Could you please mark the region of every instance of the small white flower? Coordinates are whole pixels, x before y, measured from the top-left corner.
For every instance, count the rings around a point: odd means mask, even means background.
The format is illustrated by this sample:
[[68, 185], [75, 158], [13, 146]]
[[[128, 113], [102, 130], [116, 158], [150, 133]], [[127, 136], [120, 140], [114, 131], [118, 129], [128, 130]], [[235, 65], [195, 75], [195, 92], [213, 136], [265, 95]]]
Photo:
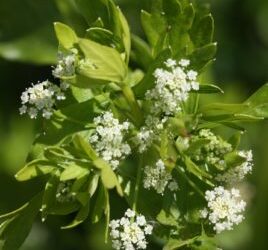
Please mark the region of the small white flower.
[[130, 209], [129, 209], [125, 212], [125, 216], [129, 217], [130, 218], [135, 217], [135, 212]]
[[168, 59], [165, 63], [166, 66], [170, 68], [174, 67], [175, 65], [176, 67], [176, 63], [177, 64], [175, 60], [171, 59]]
[[192, 89], [197, 91], [197, 89], [198, 91], [200, 87], [198, 82], [194, 81], [190, 83], [192, 84], [191, 85]]
[[210, 223], [214, 225], [213, 228], [217, 233], [219, 233], [225, 230], [232, 230], [234, 225], [241, 223], [244, 218], [243, 213], [247, 204], [244, 201], [240, 199], [240, 194], [239, 190], [235, 189], [227, 190], [220, 186], [215, 188], [211, 191], [206, 191], [205, 196], [208, 203], [207, 208], [201, 211], [201, 217], [204, 218], [208, 217]]
[[110, 234], [112, 241], [112, 247], [117, 250], [127, 250], [146, 249], [147, 245], [146, 236], [152, 234], [153, 227], [147, 223], [146, 218], [142, 215], [136, 215], [136, 213], [129, 208], [125, 213], [124, 217], [118, 220], [112, 220], [109, 225], [111, 229]]
[[50, 119], [53, 113], [53, 112], [50, 111], [52, 110], [48, 110], [44, 109], [42, 115], [44, 118], [49, 119]]
[[36, 108], [31, 107], [30, 109], [29, 107], [28, 114], [29, 115], [31, 119], [36, 119], [37, 117], [38, 112]]
[[174, 180], [173, 180], [168, 184], [168, 188], [171, 189], [169, 190], [173, 192], [178, 190], [179, 188], [178, 183]]
[[21, 115], [26, 113], [27, 111], [27, 107], [28, 106], [24, 105], [19, 109], [20, 115]]
[[145, 234], [147, 235], [151, 235], [153, 230], [153, 226], [151, 225], [147, 225], [144, 230]]
[[186, 67], [190, 65], [190, 61], [186, 59], [182, 59], [179, 61], [179, 65], [183, 67]]
[[205, 219], [205, 217], [206, 219], [208, 215], [208, 211], [207, 208], [204, 208], [204, 209], [200, 211], [200, 214], [201, 218]]
[[138, 216], [137, 217], [137, 224], [140, 226], [144, 226], [146, 224], [146, 220], [144, 216], [142, 215]]
[[189, 71], [188, 71], [187, 75], [189, 80], [194, 81], [195, 81], [197, 76], [197, 72], [192, 70], [191, 70]]

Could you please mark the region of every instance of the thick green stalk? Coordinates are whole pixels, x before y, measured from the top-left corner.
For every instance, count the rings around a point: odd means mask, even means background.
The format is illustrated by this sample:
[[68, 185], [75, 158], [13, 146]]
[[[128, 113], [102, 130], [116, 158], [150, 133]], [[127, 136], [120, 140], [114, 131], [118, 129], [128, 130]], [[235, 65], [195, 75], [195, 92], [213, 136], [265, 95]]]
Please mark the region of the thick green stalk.
[[132, 210], [137, 212], [137, 207], [138, 199], [140, 188], [142, 175], [143, 161], [143, 155], [141, 155], [139, 159], [138, 169], [137, 172], [136, 183], [134, 193], [134, 198]]

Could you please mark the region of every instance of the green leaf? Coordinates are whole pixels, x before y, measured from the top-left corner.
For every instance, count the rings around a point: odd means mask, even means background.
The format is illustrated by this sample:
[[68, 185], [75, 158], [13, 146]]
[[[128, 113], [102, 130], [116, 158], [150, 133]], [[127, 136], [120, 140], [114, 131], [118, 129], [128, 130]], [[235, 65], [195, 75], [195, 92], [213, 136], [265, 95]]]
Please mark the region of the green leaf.
[[81, 207], [77, 214], [75, 218], [71, 223], [66, 226], [61, 227], [61, 229], [71, 229], [77, 226], [83, 222], [87, 219], [89, 213], [90, 205], [89, 200], [86, 205]]
[[216, 103], [210, 103], [212, 104], [208, 104], [200, 108], [200, 112], [206, 115], [212, 114], [214, 115], [229, 114], [238, 113], [242, 113], [245, 108], [247, 108], [248, 104], [234, 104]]
[[79, 177], [85, 175], [89, 173], [89, 169], [84, 168], [77, 165], [71, 164], [73, 165], [68, 165], [62, 173], [61, 172], [60, 179], [62, 181], [66, 181], [78, 178]]
[[72, 186], [71, 191], [75, 193], [79, 192], [80, 191], [86, 191], [86, 188], [88, 184], [89, 179], [89, 175], [88, 173], [85, 173], [81, 174], [81, 175], [77, 177]]
[[0, 240], [2, 240], [3, 246], [2, 245], [2, 250], [18, 250], [21, 246], [27, 237], [30, 231], [35, 218], [39, 211], [40, 206], [41, 204], [41, 200], [42, 194], [39, 194], [36, 196], [29, 202], [27, 204], [21, 211], [12, 218], [10, 218], [1, 224], [0, 236]]
[[91, 176], [89, 183], [88, 192], [90, 195], [91, 198], [95, 193], [97, 189], [99, 182], [99, 175], [94, 174], [94, 175]]
[[99, 111], [98, 105], [95, 99], [91, 99], [91, 100], [76, 104], [71, 105], [58, 110], [54, 113], [50, 120], [44, 122], [44, 127], [45, 133], [38, 138], [36, 142], [43, 144], [50, 145], [56, 144], [58, 143], [67, 136], [77, 132], [83, 131], [90, 128], [92, 122], [96, 112], [100, 112]]
[[244, 102], [248, 107], [248, 108], [244, 110], [245, 113], [250, 114], [256, 116], [267, 118], [268, 116], [268, 84], [265, 84], [259, 89], [251, 96]]
[[199, 85], [199, 90], [195, 91], [192, 92], [196, 92], [202, 94], [210, 94], [219, 93], [223, 94], [224, 92], [221, 88], [215, 85], [209, 84], [203, 84]]
[[224, 125], [225, 126], [233, 129], [238, 130], [241, 132], [245, 132], [245, 128], [242, 127], [233, 122], [221, 122], [220, 124]]
[[123, 82], [125, 78], [127, 73], [127, 69], [125, 64], [122, 59], [120, 54], [114, 49], [97, 43], [87, 39], [79, 39], [79, 46], [84, 54], [87, 61], [88, 59], [88, 64], [86, 63], [82, 66], [80, 66], [79, 73], [89, 78], [108, 81], [112, 82], [121, 83]]
[[178, 227], [178, 222], [171, 214], [167, 214], [167, 212], [163, 210], [161, 210], [159, 214], [158, 214], [156, 219], [162, 224], [168, 226], [173, 226]]
[[188, 4], [190, 5], [186, 4], [188, 5], [184, 8], [183, 12], [181, 25], [182, 25], [183, 30], [187, 31], [191, 29], [194, 19], [195, 15], [195, 10], [192, 3]]
[[246, 159], [238, 154], [237, 152], [233, 152], [226, 154], [224, 157], [224, 159], [226, 163], [229, 168], [235, 167], [240, 165], [244, 162], [245, 162]]
[[107, 10], [107, 1], [105, 0], [75, 0], [76, 5], [81, 14], [83, 15], [88, 24], [89, 25], [90, 25], [96, 20], [100, 17], [101, 17], [105, 25], [107, 25], [109, 22]]
[[59, 182], [59, 171], [57, 171], [51, 176], [46, 184], [44, 194], [42, 200], [41, 214], [43, 222], [46, 219], [47, 215], [50, 211], [52, 209], [53, 211], [53, 206], [55, 203], [56, 199], [56, 195]]
[[117, 177], [113, 171], [110, 166], [107, 165], [107, 166], [102, 169], [101, 174], [101, 179], [103, 183], [104, 186], [108, 189], [112, 189], [116, 187], [117, 191], [119, 195], [123, 196], [123, 192], [119, 183]]
[[55, 166], [48, 161], [44, 160], [37, 159], [29, 163], [16, 174], [15, 176], [18, 181], [26, 181], [35, 178], [39, 176], [46, 175], [52, 172], [55, 168]]
[[106, 46], [110, 47], [114, 47], [119, 51], [121, 52], [122, 50], [122, 45], [120, 40], [116, 37], [114, 35], [110, 30], [105, 29], [97, 27], [95, 27], [88, 29], [86, 32], [86, 38], [88, 38], [93, 41]]
[[182, 240], [178, 239], [170, 238], [166, 245], [164, 246], [163, 250], [175, 250], [180, 248], [184, 246], [188, 246], [193, 243], [196, 239], [198, 237], [194, 237], [194, 238], [186, 240]]
[[94, 207], [91, 215], [91, 219], [92, 223], [97, 223], [101, 218], [103, 214], [106, 204], [106, 200], [104, 187], [103, 185], [99, 185], [98, 191], [96, 195], [97, 195]]
[[106, 2], [109, 19], [109, 28], [115, 35], [116, 36], [121, 38], [121, 34], [122, 28], [121, 23], [119, 17], [119, 13], [118, 9], [113, 0], [107, 0]]
[[241, 138], [242, 133], [240, 132], [238, 132], [236, 133], [229, 138], [228, 143], [230, 143], [232, 146], [234, 150], [238, 148], [239, 144], [240, 144]]
[[131, 36], [129, 26], [125, 17], [119, 8], [117, 8], [119, 18], [121, 26], [121, 38], [123, 42], [125, 48], [126, 56], [126, 63], [128, 64], [131, 48]]
[[163, 3], [163, 10], [165, 13], [166, 19], [167, 19], [169, 24], [171, 25], [175, 23], [173, 22], [178, 22], [179, 20], [179, 18], [182, 13], [182, 8], [178, 0], [164, 0]]
[[131, 55], [131, 59], [138, 63], [143, 69], [147, 70], [149, 67], [153, 59], [152, 57], [150, 48], [146, 42], [144, 41], [139, 37], [135, 35], [132, 35], [131, 40], [132, 38], [132, 48], [133, 52]]
[[210, 140], [206, 139], [199, 139], [191, 143], [188, 149], [187, 150], [187, 154], [193, 154], [198, 150], [202, 148], [204, 146], [210, 142]]
[[66, 49], [70, 49], [74, 47], [74, 45], [78, 42], [78, 38], [73, 30], [68, 26], [64, 24], [59, 22], [55, 22], [54, 25], [55, 32], [58, 40], [61, 46], [62, 46]]
[[65, 202], [63, 203], [58, 203], [54, 204], [53, 208], [51, 209], [50, 209], [49, 213], [53, 215], [68, 215], [77, 211], [78, 211], [81, 206], [78, 202]]
[[208, 15], [203, 17], [193, 29], [192, 28], [191, 34], [191, 38], [194, 44], [197, 48], [204, 46], [212, 42], [213, 41], [214, 29], [214, 22], [213, 18], [211, 14]]
[[86, 154], [90, 159], [94, 161], [95, 160], [98, 158], [97, 154], [90, 144], [81, 136], [77, 134], [77, 135], [74, 136], [73, 140], [76, 146], [77, 147], [82, 150], [82, 151], [86, 153]]
[[217, 44], [215, 43], [211, 43], [209, 44], [204, 46], [193, 51], [194, 52], [190, 55], [191, 67], [195, 70], [199, 72], [203, 70], [203, 69], [208, 63], [214, 59], [216, 52], [217, 48]]
[[208, 185], [213, 186], [213, 183], [210, 182], [209, 179], [212, 179], [212, 176], [204, 170], [202, 169], [193, 162], [189, 157], [185, 156], [184, 159], [185, 164], [188, 172], [189, 172], [195, 176], [199, 179], [203, 181], [208, 184]]
[[141, 20], [142, 26], [147, 38], [150, 45], [154, 48], [158, 42], [160, 40], [159, 39], [165, 30], [166, 26], [165, 18], [162, 16], [161, 16], [160, 12], [157, 14], [151, 14], [143, 10], [141, 12]]
[[104, 190], [105, 198], [105, 205], [104, 212], [106, 220], [105, 221], [105, 242], [107, 245], [109, 235], [109, 231], [110, 215], [110, 208], [109, 197], [109, 193], [107, 189]]
[[89, 192], [78, 192], [75, 196], [75, 197], [79, 202], [82, 206], [86, 206], [89, 201], [90, 197], [88, 193]]
[[203, 231], [201, 236], [196, 237], [195, 241], [191, 243], [191, 249], [196, 250], [215, 250], [219, 249], [216, 244], [215, 239], [216, 238], [212, 236], [212, 237], [207, 236], [204, 231]]
[[1, 221], [4, 220], [10, 219], [15, 216], [19, 214], [30, 204], [27, 203], [25, 204], [19, 208], [11, 212], [4, 214], [0, 215], [0, 219]]

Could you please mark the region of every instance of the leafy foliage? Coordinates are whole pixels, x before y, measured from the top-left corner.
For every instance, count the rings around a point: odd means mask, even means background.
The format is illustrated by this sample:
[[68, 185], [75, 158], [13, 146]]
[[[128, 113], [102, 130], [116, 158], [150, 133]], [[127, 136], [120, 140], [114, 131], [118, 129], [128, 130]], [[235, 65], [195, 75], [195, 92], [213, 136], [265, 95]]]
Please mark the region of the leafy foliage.
[[[216, 249], [214, 238], [215, 233], [209, 221], [200, 219], [200, 211], [206, 204], [207, 196], [205, 192], [225, 183], [217, 178], [239, 167], [251, 167], [251, 157], [238, 150], [241, 133], [236, 133], [227, 141], [209, 130], [215, 127], [225, 126], [242, 131], [241, 123], [261, 120], [267, 117], [267, 100], [268, 90], [266, 84], [242, 104], [232, 104], [212, 103], [201, 107], [198, 100], [205, 94], [222, 94], [223, 90], [213, 84], [202, 83], [199, 76], [197, 89], [195, 80], [214, 59], [217, 45], [213, 42], [214, 24], [212, 15], [199, 10], [198, 6], [187, 0], [161, 0], [153, 1], [151, 12], [141, 11], [141, 21], [146, 37], [146, 41], [132, 34], [125, 18], [121, 11], [112, 0], [76, 0], [74, 13], [69, 1], [65, 3], [70, 11], [66, 17], [75, 16], [80, 12], [85, 20], [77, 19], [81, 29], [87, 22], [86, 30], [74, 29], [60, 22], [53, 23], [59, 44], [59, 55], [71, 55], [75, 62], [67, 65], [74, 68], [74, 74], [57, 76], [61, 82], [70, 87], [66, 92], [66, 100], [56, 107], [51, 119], [43, 122], [43, 128], [34, 144], [27, 163], [16, 175], [17, 181], [25, 181], [42, 176], [47, 179], [43, 191], [20, 209], [0, 217], [3, 221], [0, 232], [0, 237], [4, 242], [4, 249], [12, 250], [18, 249], [24, 241], [39, 210], [43, 221], [50, 215], [64, 215], [75, 213], [74, 219], [61, 229], [69, 229], [77, 226], [90, 217], [92, 223], [98, 223], [104, 215], [106, 223], [106, 240], [109, 232], [110, 212], [109, 191], [113, 189], [138, 213], [142, 213], [155, 223], [154, 235], [163, 241], [163, 250], [183, 248], [194, 249]], [[101, 157], [92, 143], [97, 119], [108, 109], [116, 117], [115, 128], [117, 134], [118, 124], [127, 120], [132, 124], [129, 132], [124, 140], [128, 141], [132, 149], [132, 153], [122, 160], [118, 168], [113, 168], [111, 162], [112, 156]], [[191, 70], [180, 74], [194, 86], [186, 91], [187, 97], [180, 102], [181, 109], [169, 113], [154, 111], [152, 100], [148, 99], [148, 93], [155, 88], [158, 69], [185, 70], [187, 66], [190, 61]], [[160, 195], [144, 182], [145, 168], [155, 165], [160, 169], [163, 164], [167, 182], [171, 179], [176, 183], [164, 190]], [[146, 150], [138, 148], [137, 137], [145, 144], [150, 143]], [[149, 134], [145, 139], [138, 135], [147, 129]], [[147, 118], [153, 116], [158, 119], [148, 124]], [[180, 68], [174, 66], [179, 61]], [[132, 62], [138, 65], [133, 69]], [[57, 0], [59, 6], [65, 5]]]

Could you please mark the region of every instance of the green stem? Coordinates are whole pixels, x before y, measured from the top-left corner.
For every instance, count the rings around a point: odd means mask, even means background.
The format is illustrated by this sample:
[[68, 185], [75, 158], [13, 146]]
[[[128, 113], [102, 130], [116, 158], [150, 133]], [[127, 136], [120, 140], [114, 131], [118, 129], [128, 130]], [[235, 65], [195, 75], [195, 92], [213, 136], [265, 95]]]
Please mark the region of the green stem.
[[130, 106], [134, 116], [136, 120], [134, 121], [139, 128], [143, 123], [143, 116], [141, 110], [133, 92], [130, 86], [129, 85], [125, 85], [123, 86], [122, 87], [122, 91]]
[[143, 155], [141, 155], [139, 159], [138, 169], [137, 172], [136, 183], [134, 193], [134, 198], [132, 210], [137, 212], [137, 206], [139, 193], [140, 189], [142, 173], [143, 161]]

